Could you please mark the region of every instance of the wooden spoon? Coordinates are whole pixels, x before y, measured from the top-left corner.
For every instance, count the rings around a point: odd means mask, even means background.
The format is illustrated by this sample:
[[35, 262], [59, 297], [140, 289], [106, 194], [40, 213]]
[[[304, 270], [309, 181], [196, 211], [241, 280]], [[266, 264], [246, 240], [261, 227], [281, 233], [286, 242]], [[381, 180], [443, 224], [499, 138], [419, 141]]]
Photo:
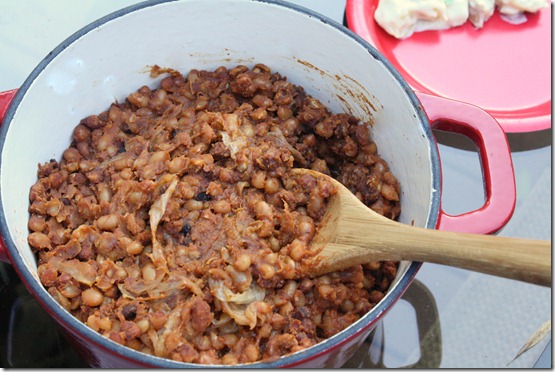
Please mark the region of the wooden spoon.
[[401, 260], [436, 263], [551, 287], [551, 241], [520, 239], [486, 235], [459, 233], [415, 227], [396, 222], [382, 216], [365, 205], [343, 185], [334, 179], [318, 172], [307, 169], [293, 169], [294, 174], [310, 174], [315, 177], [326, 177], [338, 187], [338, 192], [330, 198], [321, 225], [311, 243], [311, 249], [322, 250], [307, 262], [305, 275], [316, 276], [347, 268], [354, 265], [378, 261], [393, 260]]

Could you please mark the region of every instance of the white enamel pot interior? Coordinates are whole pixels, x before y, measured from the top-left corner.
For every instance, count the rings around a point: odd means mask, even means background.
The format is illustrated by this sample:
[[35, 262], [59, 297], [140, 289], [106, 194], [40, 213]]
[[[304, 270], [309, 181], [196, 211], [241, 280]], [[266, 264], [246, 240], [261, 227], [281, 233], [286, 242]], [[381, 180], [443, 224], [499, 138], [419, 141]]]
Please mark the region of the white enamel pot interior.
[[[123, 101], [128, 94], [143, 85], [155, 87], [160, 79], [149, 78], [149, 67], [156, 64], [185, 72], [193, 68], [210, 70], [222, 66], [265, 64], [298, 85], [336, 112], [349, 112], [363, 120], [374, 122], [371, 132], [380, 152], [401, 184], [402, 222], [435, 229], [438, 217], [440, 180], [438, 153], [429, 123], [414, 93], [385, 59], [375, 49], [340, 24], [305, 9], [288, 3], [258, 0], [184, 0], [180, 1], [149, 1], [118, 11], [86, 27], [70, 37], [49, 54], [36, 68], [18, 91], [1, 128], [1, 166], [0, 170], [1, 204], [1, 233], [12, 263], [27, 287], [44, 307], [86, 351], [89, 362], [94, 366], [113, 367], [151, 366], [158, 367], [182, 367], [193, 366], [147, 355], [124, 347], [98, 334], [77, 320], [54, 301], [39, 282], [35, 258], [27, 242], [29, 189], [37, 180], [37, 164], [61, 157], [63, 150], [69, 146], [72, 131], [82, 118], [105, 111], [114, 100]], [[338, 367], [347, 361], [378, 321], [402, 294], [418, 270], [420, 263], [403, 262], [394, 284], [384, 299], [364, 317], [339, 334], [313, 347], [269, 363], [258, 363], [253, 365], [268, 367]]]

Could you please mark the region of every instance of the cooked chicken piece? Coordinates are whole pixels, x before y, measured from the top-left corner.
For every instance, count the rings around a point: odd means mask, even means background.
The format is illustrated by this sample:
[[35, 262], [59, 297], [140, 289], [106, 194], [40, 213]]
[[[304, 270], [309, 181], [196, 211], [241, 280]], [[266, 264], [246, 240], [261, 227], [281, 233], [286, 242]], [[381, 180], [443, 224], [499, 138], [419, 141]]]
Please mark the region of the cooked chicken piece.
[[464, 24], [468, 18], [468, 0], [422, 0], [418, 1], [410, 0], [380, 0], [375, 13], [375, 20], [386, 32], [399, 39], [403, 39], [410, 36], [415, 32], [430, 30], [440, 30], [458, 26]]
[[446, 20], [447, 16], [445, 2], [442, 0], [425, 0], [421, 1], [401, 0], [380, 0], [377, 8], [375, 12], [375, 20], [386, 32], [399, 39], [403, 39], [412, 35], [415, 31], [416, 26], [418, 22], [424, 20], [431, 21], [439, 19]]
[[519, 13], [528, 12], [533, 13], [545, 7], [549, 4], [549, 1], [543, 0], [495, 0], [495, 2], [498, 7], [501, 14], [512, 15], [518, 15]]
[[399, 39], [405, 39], [414, 33], [429, 30], [442, 30], [463, 25], [468, 19], [477, 29], [482, 28], [484, 24], [493, 14], [497, 7], [503, 19], [511, 23], [518, 24], [526, 21], [526, 12], [533, 13], [549, 5], [549, 0], [380, 0], [374, 15], [375, 21], [389, 34]]
[[472, 24], [477, 28], [482, 28], [485, 22], [493, 15], [495, 8], [495, 0], [469, 0], [469, 19]]
[[468, 20], [469, 14], [468, 0], [444, 0], [445, 5], [446, 19], [436, 19], [431, 21], [425, 20], [419, 20], [414, 31], [438, 30], [442, 30], [463, 25]]

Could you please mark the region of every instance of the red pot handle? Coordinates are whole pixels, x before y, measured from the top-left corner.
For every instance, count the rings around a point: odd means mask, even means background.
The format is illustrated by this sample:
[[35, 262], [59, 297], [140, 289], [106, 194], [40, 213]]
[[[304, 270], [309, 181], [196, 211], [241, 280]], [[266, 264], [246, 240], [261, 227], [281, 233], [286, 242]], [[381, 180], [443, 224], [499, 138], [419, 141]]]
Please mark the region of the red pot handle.
[[17, 92], [17, 88], [12, 90], [6, 91], [4, 92], [0, 92], [0, 125], [2, 123], [9, 106], [13, 98]]
[[496, 232], [508, 222], [514, 211], [516, 200], [516, 188], [511, 155], [505, 132], [493, 117], [483, 110], [476, 106], [462, 102], [417, 92], [419, 98], [430, 121], [432, 128], [460, 134], [469, 138], [477, 145], [483, 174], [486, 199], [484, 205], [479, 209], [458, 215], [449, 215], [441, 209], [438, 221], [437, 228], [443, 230], [468, 233], [487, 234]]
[[[6, 91], [4, 92], [0, 92], [0, 126], [2, 123], [4, 118], [10, 104], [18, 89]], [[6, 262], [10, 262], [8, 257], [7, 250], [2, 239], [0, 235], [0, 261]]]

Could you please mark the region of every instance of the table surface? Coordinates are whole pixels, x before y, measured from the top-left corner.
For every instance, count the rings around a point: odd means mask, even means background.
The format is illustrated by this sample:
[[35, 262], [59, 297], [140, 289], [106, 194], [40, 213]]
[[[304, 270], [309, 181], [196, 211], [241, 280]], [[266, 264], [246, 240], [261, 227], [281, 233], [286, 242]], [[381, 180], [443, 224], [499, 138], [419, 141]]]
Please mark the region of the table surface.
[[[425, 263], [402, 299], [395, 305], [352, 359], [345, 367], [364, 367], [475, 368], [512, 368], [551, 367], [551, 335], [547, 335], [535, 346], [514, 360], [518, 352], [535, 330], [551, 319], [551, 289], [525, 283], [438, 265]], [[0, 16], [0, 92], [19, 87], [34, 68], [54, 47], [83, 26], [115, 10], [138, 2], [131, 0], [108, 1], [104, 0], [49, 0], [6, 0], [2, 2]], [[503, 236], [551, 240], [551, 157], [552, 133], [550, 129], [545, 131], [507, 135], [512, 152], [517, 190], [516, 209], [510, 221], [497, 235]], [[471, 141], [458, 135], [435, 132], [439, 144], [443, 173], [443, 190], [442, 203], [449, 214], [458, 214], [480, 207], [484, 201], [481, 172], [478, 156]], [[293, 2], [312, 9], [343, 24], [345, 0], [294, 0]], [[0, 264], [0, 283], [14, 282], [9, 265]], [[2, 367], [16, 367], [18, 363], [9, 358], [1, 358]]]

